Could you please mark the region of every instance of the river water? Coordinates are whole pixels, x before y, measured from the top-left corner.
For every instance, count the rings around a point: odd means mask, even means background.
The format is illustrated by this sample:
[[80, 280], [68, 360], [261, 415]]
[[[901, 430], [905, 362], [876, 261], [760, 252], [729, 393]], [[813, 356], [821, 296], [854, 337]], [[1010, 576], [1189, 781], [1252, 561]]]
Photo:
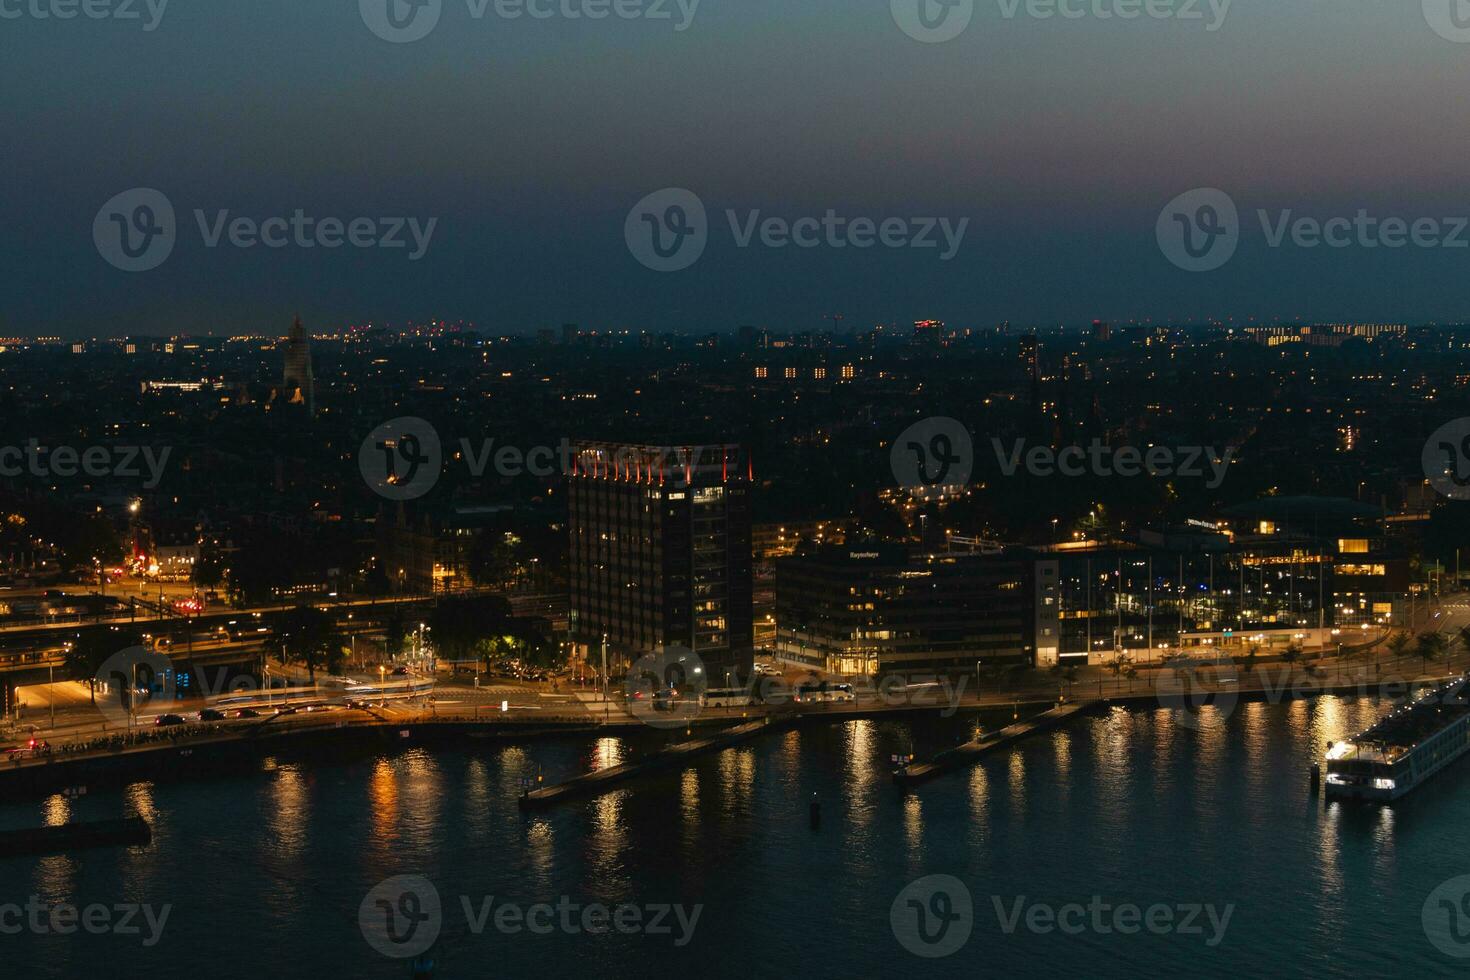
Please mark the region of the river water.
[[[401, 904], [404, 888], [390, 883], [387, 908], [369, 902], [368, 922], [390, 910], [439, 930], [432, 952], [440, 977], [857, 976], [1197, 975], [1354, 976], [1446, 975], [1465, 966], [1432, 944], [1421, 918], [1425, 902], [1440, 883], [1470, 871], [1470, 763], [1461, 761], [1394, 807], [1326, 804], [1310, 789], [1307, 769], [1328, 742], [1364, 728], [1386, 709], [1377, 700], [1329, 697], [1205, 710], [1197, 723], [1170, 709], [1121, 709], [1077, 720], [905, 795], [889, 780], [894, 753], [928, 754], [1006, 716], [917, 722], [856, 721], [784, 732], [601, 797], [526, 816], [514, 801], [527, 776], [564, 777], [656, 748], [666, 736], [541, 742], [512, 746], [469, 740], [462, 750], [411, 750], [352, 758], [274, 757], [255, 770], [190, 781], [163, 778], [113, 791], [0, 805], [0, 828], [142, 813], [156, 831], [151, 847], [0, 861], [0, 904], [149, 905], [161, 932], [136, 915], [139, 934], [56, 934], [47, 918], [0, 937], [7, 977], [409, 976], [408, 963], [379, 953], [384, 929], [363, 931], [363, 900], [381, 881], [407, 875], [431, 883], [439, 904]], [[895, 899], [911, 883], [937, 874], [961, 883], [973, 911], [939, 942], [968, 938], [946, 957], [919, 959], [893, 927]], [[932, 915], [926, 936], [959, 899], [951, 884], [941, 905], [923, 880], [918, 908]], [[1122, 931], [1155, 907], [1155, 927]], [[820, 826], [809, 819], [812, 799], [820, 801]]]

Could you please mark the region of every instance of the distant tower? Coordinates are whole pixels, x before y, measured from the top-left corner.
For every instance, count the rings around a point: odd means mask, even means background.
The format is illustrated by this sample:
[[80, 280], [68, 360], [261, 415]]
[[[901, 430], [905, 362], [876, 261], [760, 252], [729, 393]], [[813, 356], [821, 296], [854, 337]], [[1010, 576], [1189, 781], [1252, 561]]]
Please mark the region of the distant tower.
[[284, 351], [284, 367], [283, 388], [292, 403], [304, 404], [310, 414], [315, 415], [314, 392], [314, 381], [309, 340], [298, 314], [293, 324]]

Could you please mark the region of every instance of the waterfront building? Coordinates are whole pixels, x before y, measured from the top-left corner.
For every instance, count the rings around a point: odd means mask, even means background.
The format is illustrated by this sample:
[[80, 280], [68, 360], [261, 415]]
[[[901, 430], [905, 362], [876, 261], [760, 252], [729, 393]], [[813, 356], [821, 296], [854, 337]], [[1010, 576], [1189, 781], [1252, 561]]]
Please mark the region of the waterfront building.
[[629, 662], [642, 655], [676, 647], [691, 649], [704, 661], [711, 683], [748, 670], [753, 654], [751, 503], [752, 468], [749, 456], [739, 445], [657, 446], [583, 442], [574, 445], [572, 473], [568, 476], [570, 613], [572, 637], [589, 663], [598, 664], [603, 639], [609, 644], [610, 663]]
[[1021, 549], [1000, 553], [912, 553], [903, 546], [850, 544], [780, 560], [776, 563], [777, 656], [789, 662], [847, 675], [928, 672], [961, 673], [993, 665], [1034, 663], [1036, 650], [1037, 608], [1033, 556]]

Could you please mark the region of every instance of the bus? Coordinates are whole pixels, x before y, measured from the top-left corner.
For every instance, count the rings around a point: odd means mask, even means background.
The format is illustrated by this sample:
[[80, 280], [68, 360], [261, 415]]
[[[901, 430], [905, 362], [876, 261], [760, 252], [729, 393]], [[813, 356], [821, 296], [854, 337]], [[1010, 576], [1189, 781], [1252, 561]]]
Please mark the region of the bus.
[[708, 689], [702, 697], [701, 702], [705, 707], [728, 708], [752, 706], [754, 700], [749, 689], [742, 688]]
[[856, 695], [851, 684], [820, 682], [810, 682], [797, 685], [794, 694], [794, 702], [803, 704], [816, 703], [851, 703], [856, 701]]

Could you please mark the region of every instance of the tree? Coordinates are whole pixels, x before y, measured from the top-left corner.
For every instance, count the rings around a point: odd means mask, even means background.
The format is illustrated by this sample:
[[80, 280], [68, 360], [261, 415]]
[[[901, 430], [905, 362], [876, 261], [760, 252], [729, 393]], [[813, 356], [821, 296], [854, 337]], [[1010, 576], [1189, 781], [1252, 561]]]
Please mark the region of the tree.
[[484, 597], [441, 599], [426, 621], [436, 650], [442, 659], [460, 661], [477, 659], [483, 648], [483, 642], [492, 637], [510, 635], [513, 619], [509, 602], [497, 595]]
[[1282, 660], [1289, 665], [1294, 664], [1301, 659], [1304, 650], [1299, 642], [1291, 641], [1282, 653]]
[[1412, 642], [1407, 632], [1400, 631], [1392, 634], [1387, 641], [1387, 645], [1394, 659], [1401, 659], [1405, 654], [1411, 642]]
[[1470, 625], [1461, 627], [1458, 631], [1457, 636], [1459, 644], [1466, 653], [1470, 653]]
[[324, 666], [330, 674], [340, 672], [347, 643], [332, 614], [311, 607], [301, 606], [279, 615], [275, 621], [268, 647], [276, 653], [283, 663], [300, 662], [307, 667], [310, 679], [314, 684], [317, 667]]
[[194, 579], [197, 586], [206, 589], [212, 589], [216, 587], [223, 581], [224, 573], [224, 565], [219, 555], [212, 551], [207, 550], [202, 552], [194, 567]]
[[1447, 645], [1446, 637], [1438, 631], [1427, 631], [1415, 637], [1415, 648], [1427, 671], [1429, 661], [1437, 659], [1445, 652]]
[[134, 631], [118, 631], [108, 628], [91, 628], [79, 633], [66, 654], [64, 662], [65, 675], [69, 679], [83, 682], [88, 685], [91, 703], [95, 707], [98, 675], [105, 662], [115, 654], [130, 647], [142, 645], [142, 636]]

